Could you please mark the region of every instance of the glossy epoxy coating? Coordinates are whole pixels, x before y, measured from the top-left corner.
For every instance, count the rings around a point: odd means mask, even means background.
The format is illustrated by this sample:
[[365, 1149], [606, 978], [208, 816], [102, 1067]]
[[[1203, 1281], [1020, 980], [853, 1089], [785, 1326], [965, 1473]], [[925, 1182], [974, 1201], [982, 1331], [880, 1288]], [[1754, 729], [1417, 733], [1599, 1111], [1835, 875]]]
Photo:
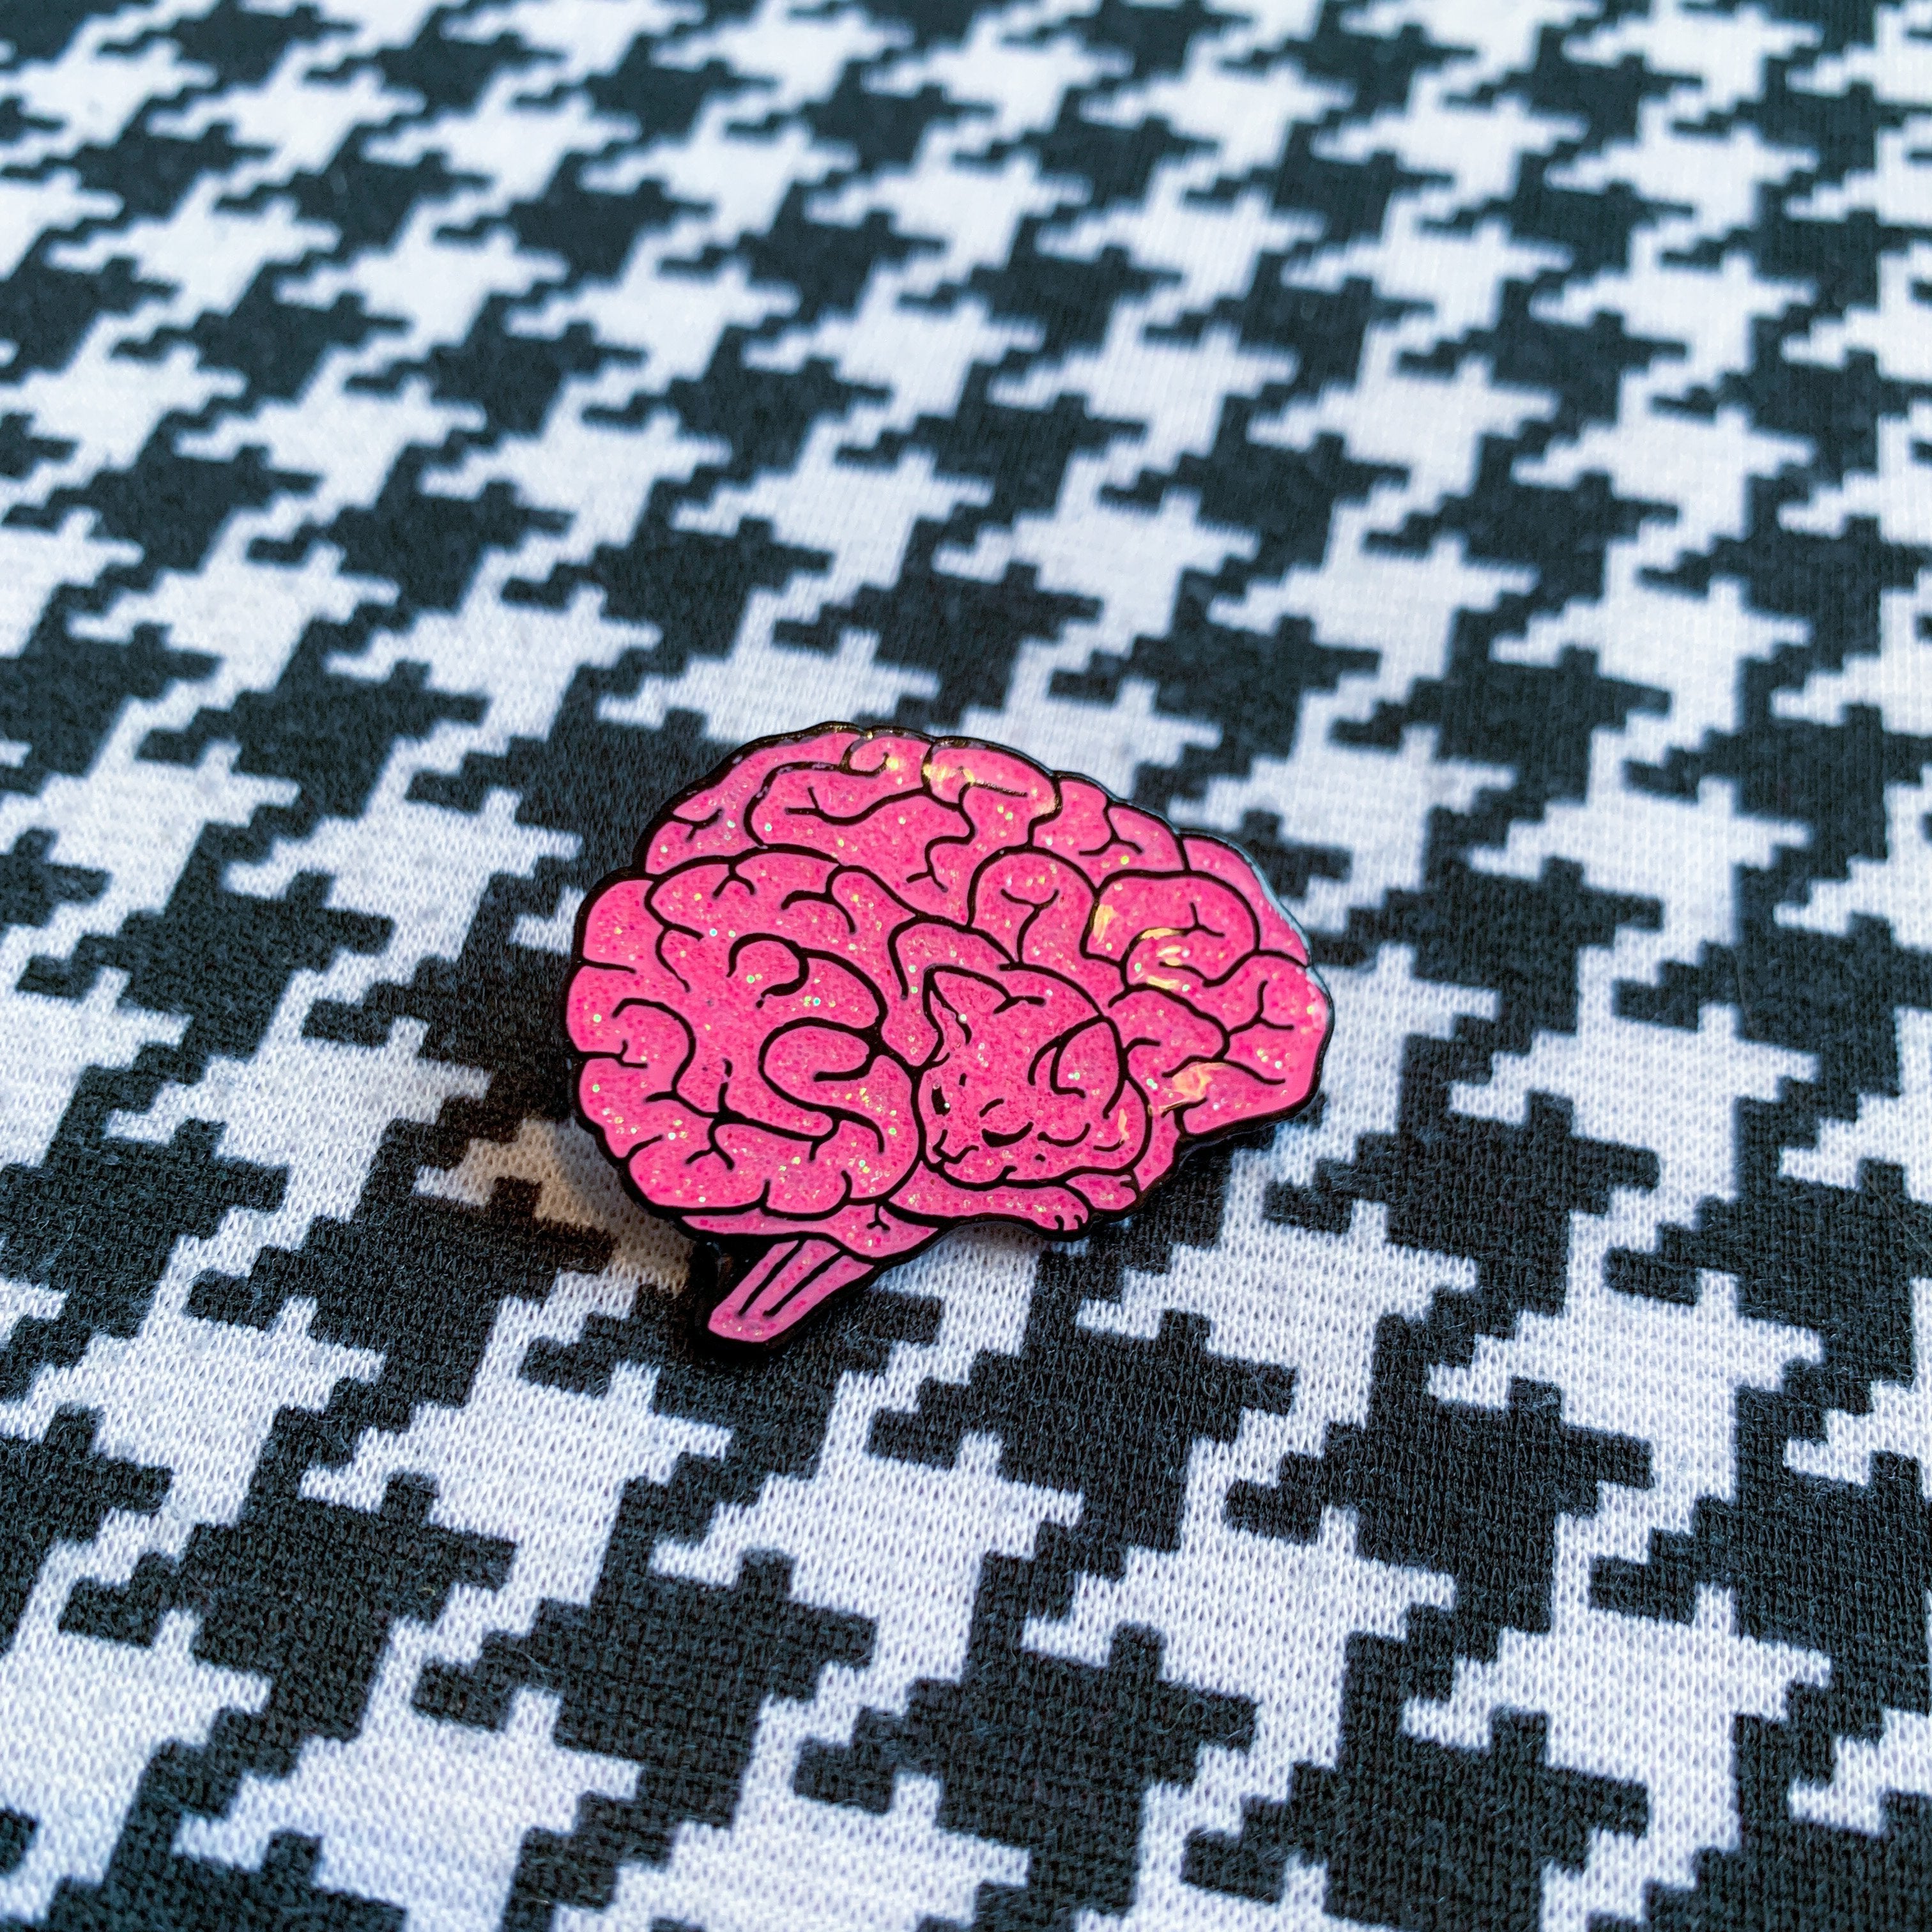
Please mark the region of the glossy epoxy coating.
[[832, 1293], [917, 1251], [949, 1228], [980, 1219], [1010, 1219], [1062, 1236], [1135, 1207], [1192, 1142], [1289, 1114], [1313, 1092], [1331, 1015], [1300, 934], [1240, 854], [1006, 750], [971, 741], [830, 725], [798, 737], [760, 742], [665, 811], [639, 846], [638, 870], [605, 880], [585, 904], [566, 1004], [583, 1117], [646, 1202], [703, 1234], [773, 1239], [711, 1318], [715, 1332], [742, 1341], [773, 1339]]

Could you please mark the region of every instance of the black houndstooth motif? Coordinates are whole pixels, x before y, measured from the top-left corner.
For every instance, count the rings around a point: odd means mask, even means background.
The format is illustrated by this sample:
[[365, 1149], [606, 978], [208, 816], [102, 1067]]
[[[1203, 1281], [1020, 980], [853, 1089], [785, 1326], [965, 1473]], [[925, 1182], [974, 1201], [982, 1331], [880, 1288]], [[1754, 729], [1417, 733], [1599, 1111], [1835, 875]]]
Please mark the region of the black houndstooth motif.
[[[1367, 1925], [1429, 1932], [1923, 1927], [1932, 1853], [1932, 6], [1874, 0], [18, 0], [0, 21], [0, 1922], [38, 1926], [1220, 1932]], [[1241, 842], [1309, 928], [1338, 1014], [1322, 1102], [1298, 1124], [1201, 1157], [1138, 1220], [1066, 1248], [998, 1229], [956, 1235], [762, 1365], [721, 1364], [693, 1342], [682, 1240], [631, 1205], [570, 1118], [556, 1006], [576, 908], [663, 800], [744, 739], [832, 717], [971, 732]]]

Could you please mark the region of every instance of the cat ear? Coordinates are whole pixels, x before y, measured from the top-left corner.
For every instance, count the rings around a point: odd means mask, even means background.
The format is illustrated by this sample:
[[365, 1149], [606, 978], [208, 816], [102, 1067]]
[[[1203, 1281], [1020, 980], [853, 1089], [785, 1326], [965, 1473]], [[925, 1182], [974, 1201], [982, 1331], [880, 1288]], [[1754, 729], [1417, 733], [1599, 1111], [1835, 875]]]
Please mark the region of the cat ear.
[[974, 974], [950, 968], [939, 968], [931, 974], [928, 982], [928, 1008], [937, 1022], [942, 1014], [950, 1016], [966, 1040], [971, 1041], [977, 1029], [991, 1020], [1010, 1002], [997, 983]]

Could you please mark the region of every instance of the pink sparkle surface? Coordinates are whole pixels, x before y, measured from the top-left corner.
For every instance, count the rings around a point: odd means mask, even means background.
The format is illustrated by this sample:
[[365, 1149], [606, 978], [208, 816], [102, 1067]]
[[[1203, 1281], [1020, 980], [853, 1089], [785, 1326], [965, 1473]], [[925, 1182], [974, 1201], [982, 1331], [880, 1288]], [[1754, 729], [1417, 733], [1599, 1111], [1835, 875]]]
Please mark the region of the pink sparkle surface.
[[831, 727], [754, 745], [663, 813], [639, 845], [635, 871], [605, 880], [586, 906], [566, 1002], [583, 1118], [646, 1202], [701, 1234], [771, 1240], [710, 1317], [714, 1333], [742, 1341], [772, 1340], [832, 1293], [910, 1256], [956, 1225], [1000, 1218], [1064, 1236], [1136, 1206], [1192, 1142], [1286, 1115], [1314, 1090], [1331, 1015], [1300, 934], [1240, 854], [1004, 749], [969, 740]]

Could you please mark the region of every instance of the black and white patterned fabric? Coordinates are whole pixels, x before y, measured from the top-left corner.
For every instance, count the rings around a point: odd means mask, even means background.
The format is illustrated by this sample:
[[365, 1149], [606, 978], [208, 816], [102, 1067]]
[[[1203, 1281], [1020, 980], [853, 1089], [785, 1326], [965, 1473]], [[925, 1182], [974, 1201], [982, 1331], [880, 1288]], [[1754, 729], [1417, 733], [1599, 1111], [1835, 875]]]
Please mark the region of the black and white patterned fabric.
[[[1874, 0], [11, 0], [0, 18], [0, 1922], [27, 1927], [644, 1932], [1878, 1932], [1932, 1918], [1932, 4]], [[1322, 1098], [1298, 1122], [1202, 1155], [1136, 1220], [1068, 1246], [1000, 1228], [958, 1232], [759, 1362], [721, 1361], [694, 1334], [683, 1240], [632, 1202], [571, 1117], [558, 1001], [577, 908], [664, 800], [747, 738], [835, 718], [991, 738], [1243, 844], [1307, 928], [1337, 1012]]]

